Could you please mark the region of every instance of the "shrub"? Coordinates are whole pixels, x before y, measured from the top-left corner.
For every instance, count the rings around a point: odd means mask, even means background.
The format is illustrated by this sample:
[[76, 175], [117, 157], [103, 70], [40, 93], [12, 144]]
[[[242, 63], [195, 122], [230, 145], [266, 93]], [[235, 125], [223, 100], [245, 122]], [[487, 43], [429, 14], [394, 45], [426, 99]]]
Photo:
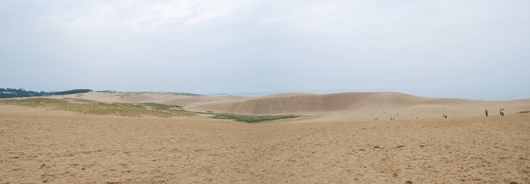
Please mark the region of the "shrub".
[[237, 115], [225, 113], [219, 113], [221, 114], [217, 114], [211, 118], [222, 119], [233, 119], [237, 121], [245, 122], [250, 123], [255, 123], [265, 121], [269, 121], [281, 119], [294, 118], [298, 117], [300, 116], [290, 115], [270, 116], [264, 116], [244, 115]]
[[69, 111], [80, 112], [87, 114], [102, 115], [114, 115], [130, 117], [136, 117], [149, 116], [166, 118], [176, 116], [194, 116], [195, 114], [189, 112], [170, 110], [164, 107], [176, 107], [174, 106], [169, 106], [161, 104], [150, 103], [145, 106], [150, 106], [161, 107], [164, 111], [160, 111], [148, 109], [142, 104], [120, 103], [106, 103], [80, 99], [70, 99], [70, 100], [81, 103], [71, 103], [66, 100], [62, 99], [38, 98], [31, 98], [29, 99], [25, 99], [17, 100], [13, 99], [5, 100], [0, 100], [0, 104], [15, 105], [34, 107], [44, 107], [53, 109], [57, 109]]

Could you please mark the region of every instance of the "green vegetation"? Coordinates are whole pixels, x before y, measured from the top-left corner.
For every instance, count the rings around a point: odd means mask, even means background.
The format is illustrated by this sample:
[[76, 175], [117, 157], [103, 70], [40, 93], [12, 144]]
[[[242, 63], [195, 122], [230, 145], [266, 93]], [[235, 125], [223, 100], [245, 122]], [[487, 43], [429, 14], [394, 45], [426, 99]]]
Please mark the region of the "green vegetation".
[[[202, 96], [204, 95], [189, 93], [180, 93], [168, 92], [170, 93], [162, 92], [122, 92], [110, 91], [107, 93], [118, 93], [118, 96], [120, 96], [120, 98], [123, 98], [131, 96], [147, 94], [152, 93], [162, 93], [175, 95], [190, 96]], [[106, 91], [101, 91], [104, 92], [108, 92]]]
[[0, 97], [3, 98], [25, 97], [38, 96], [43, 96], [60, 95], [79, 94], [83, 93], [92, 92], [92, 90], [88, 89], [77, 89], [65, 91], [52, 92], [48, 92], [40, 91], [42, 92], [31, 91], [27, 91], [23, 89], [0, 88]]
[[521, 111], [515, 114], [529, 113], [530, 113], [530, 111]]
[[197, 114], [205, 114], [214, 115], [214, 113], [212, 112], [202, 112], [190, 111]]
[[63, 99], [74, 102], [87, 103], [98, 103], [98, 101], [90, 100], [83, 99], [71, 98], [63, 98]]
[[149, 103], [144, 103], [141, 105], [148, 106], [154, 109], [165, 110], [170, 110], [172, 108], [179, 108], [180, 110], [181, 106], [175, 105], [171, 105], [159, 104], [151, 102]]
[[266, 116], [242, 115], [237, 115], [225, 113], [213, 113], [213, 111], [203, 112], [189, 112], [181, 109], [181, 107], [177, 105], [169, 105], [153, 103], [105, 103], [91, 100], [71, 98], [58, 99], [48, 98], [30, 98], [26, 99], [14, 99], [0, 100], [0, 104], [25, 106], [34, 107], [39, 107], [85, 113], [85, 114], [104, 115], [113, 115], [129, 117], [158, 117], [167, 118], [175, 116], [193, 116], [197, 114], [209, 114], [214, 116], [211, 118], [220, 119], [231, 119], [242, 122], [253, 123], [299, 117], [294, 115]]
[[[165, 110], [152, 110], [145, 108], [144, 104], [120, 103], [105, 103], [80, 99], [68, 99], [79, 103], [71, 103], [67, 100], [63, 99], [37, 98], [32, 98], [30, 99], [23, 99], [17, 100], [13, 99], [5, 100], [0, 100], [0, 104], [15, 105], [34, 107], [44, 107], [53, 109], [57, 109], [69, 111], [80, 112], [87, 114], [102, 115], [114, 115], [130, 117], [141, 117], [146, 116], [166, 118], [176, 116], [194, 116], [195, 114], [189, 112], [164, 109]], [[150, 103], [149, 106], [157, 106], [164, 107], [166, 105]]]
[[126, 97], [138, 95], [145, 94], [144, 92], [126, 92], [124, 93], [118, 93], [118, 97], [119, 95], [121, 99], [122, 97], [122, 99]]
[[214, 114], [216, 115], [211, 118], [222, 119], [233, 119], [241, 122], [254, 123], [265, 121], [269, 121], [281, 119], [294, 118], [298, 117], [300, 116], [290, 115], [270, 116], [263, 116], [243, 115], [238, 115], [223, 113], [219, 113], [221, 114]]

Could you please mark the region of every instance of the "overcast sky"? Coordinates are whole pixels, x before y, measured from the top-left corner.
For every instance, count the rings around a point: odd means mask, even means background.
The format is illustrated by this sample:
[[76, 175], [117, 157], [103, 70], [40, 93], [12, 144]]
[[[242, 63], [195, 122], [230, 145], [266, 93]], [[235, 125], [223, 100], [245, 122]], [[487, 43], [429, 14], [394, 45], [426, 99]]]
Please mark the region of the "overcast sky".
[[530, 86], [530, 1], [503, 0], [499, 1], [470, 0], [410, 1], [323, 1], [228, 0], [162, 1], [57, 1], [1, 0], [0, 5], [0, 87], [50, 91], [86, 88], [95, 90], [184, 92], [197, 93], [221, 93], [358, 89], [459, 88], [497, 88], [516, 89]]

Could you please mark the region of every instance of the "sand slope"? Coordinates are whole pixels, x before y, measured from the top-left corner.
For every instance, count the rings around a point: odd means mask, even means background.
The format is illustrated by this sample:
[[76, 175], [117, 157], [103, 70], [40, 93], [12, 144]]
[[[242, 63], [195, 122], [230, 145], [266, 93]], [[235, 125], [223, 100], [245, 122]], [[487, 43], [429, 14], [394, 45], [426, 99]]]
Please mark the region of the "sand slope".
[[167, 93], [158, 92], [138, 93], [115, 93], [93, 92], [81, 94], [63, 95], [51, 96], [45, 98], [75, 98], [105, 102], [137, 103], [152, 102], [165, 104], [170, 105], [177, 105], [186, 107], [192, 104], [200, 104], [219, 103], [236, 102], [240, 102], [245, 100], [252, 99], [250, 97], [228, 96], [195, 96], [183, 95]]
[[178, 105], [189, 111], [207, 111], [251, 115], [267, 115], [290, 114], [300, 115], [313, 118], [303, 118], [303, 122], [314, 121], [336, 121], [359, 120], [388, 120], [392, 118], [400, 120], [419, 119], [441, 119], [443, 114], [447, 114], [451, 118], [484, 116], [484, 110], [488, 108], [490, 116], [499, 116], [499, 109], [504, 108], [506, 114], [514, 114], [521, 111], [530, 110], [530, 99], [525, 99], [505, 101], [490, 101], [442, 98], [427, 98], [392, 92], [365, 92], [357, 93], [319, 94], [290, 93], [259, 97], [221, 96], [192, 96], [163, 93], [106, 93], [90, 92], [92, 93], [58, 96], [54, 96], [50, 98], [77, 98], [107, 102], [139, 103], [148, 102], [153, 102], [171, 105]]
[[320, 94], [290, 93], [259, 97], [221, 96], [192, 96], [163, 93], [104, 93], [92, 92], [80, 95], [53, 96], [52, 98], [79, 98], [107, 102], [141, 103], [146, 102], [153, 102], [171, 105], [178, 105], [189, 111], [207, 111], [251, 115], [269, 115], [292, 114], [305, 116], [300, 122], [321, 121], [373, 120], [389, 120], [393, 118], [397, 120], [426, 119], [441, 119], [443, 114], [447, 114], [449, 118], [484, 116], [484, 110], [488, 108], [490, 116], [498, 116], [500, 108], [505, 108], [505, 114], [514, 114], [521, 111], [530, 110], [530, 99], [525, 99], [505, 101], [490, 101], [442, 98], [427, 98], [392, 92], [366, 92], [354, 93]]
[[444, 113], [451, 117], [467, 117], [480, 116], [484, 115], [484, 110], [489, 109], [491, 115], [498, 115], [498, 109], [503, 108], [505, 109], [506, 114], [513, 114], [523, 110], [530, 109], [530, 99], [526, 99], [507, 101], [489, 101], [458, 99], [437, 99], [418, 97], [401, 93], [383, 92], [370, 92], [368, 93], [347, 93], [316, 95], [317, 94], [304, 94], [285, 96], [271, 96], [245, 100], [238, 102], [222, 103], [224, 102], [205, 104], [188, 105], [187, 108], [196, 111], [203, 111], [210, 110], [227, 113], [260, 115], [265, 114], [299, 114], [310, 113], [333, 112], [331, 117], [326, 118], [333, 120], [351, 120], [390, 119], [390, 116], [399, 119], [413, 119], [420, 118], [437, 119], [441, 118]]
[[408, 181], [415, 183], [530, 183], [530, 114], [484, 117], [459, 118], [427, 120], [365, 121], [335, 121], [304, 123], [274, 123], [250, 124], [210, 119], [176, 119], [100, 117], [68, 113], [63, 115], [56, 110], [49, 114], [44, 110], [0, 105], [0, 183], [404, 183]]

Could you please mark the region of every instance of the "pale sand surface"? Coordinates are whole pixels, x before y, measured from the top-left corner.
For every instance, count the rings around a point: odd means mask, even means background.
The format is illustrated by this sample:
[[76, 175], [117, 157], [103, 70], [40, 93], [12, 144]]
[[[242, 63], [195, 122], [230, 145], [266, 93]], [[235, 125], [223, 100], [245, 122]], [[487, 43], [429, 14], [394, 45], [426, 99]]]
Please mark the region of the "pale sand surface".
[[77, 98], [82, 99], [93, 100], [103, 102], [114, 102], [131, 103], [135, 103], [152, 102], [165, 104], [170, 105], [174, 105], [187, 106], [192, 104], [196, 105], [196, 104], [221, 103], [236, 102], [240, 102], [245, 100], [252, 99], [251, 97], [229, 96], [196, 96], [182, 95], [166, 93], [157, 92], [141, 93], [112, 93], [92, 92], [81, 94], [64, 95], [52, 96], [49, 98]]
[[488, 109], [491, 116], [499, 116], [499, 109], [504, 108], [506, 114], [514, 114], [521, 111], [530, 109], [530, 99], [525, 99], [506, 101], [490, 101], [440, 98], [441, 99], [419, 97], [400, 93], [388, 92], [366, 92], [354, 93], [320, 94], [290, 93], [259, 97], [221, 96], [191, 96], [162, 93], [105, 93], [91, 92], [91, 93], [57, 96], [51, 98], [78, 98], [106, 102], [138, 103], [147, 102], [153, 102], [165, 104], [182, 106], [185, 110], [205, 112], [209, 111], [249, 115], [269, 115], [292, 114], [310, 116], [316, 121], [359, 120], [388, 120], [392, 117], [397, 120], [418, 119], [440, 119], [444, 113], [452, 118], [457, 117], [475, 117], [484, 115], [484, 110]]
[[[409, 181], [416, 183], [530, 183], [530, 114], [509, 114], [505, 116], [448, 118], [450, 119], [416, 119], [367, 121], [345, 120], [350, 114], [335, 113], [323, 122], [294, 123], [284, 120], [272, 123], [251, 124], [197, 117], [192, 119], [135, 118], [101, 117], [68, 112], [0, 105], [0, 183], [105, 183], [110, 182], [133, 183], [402, 183]], [[445, 111], [455, 107], [442, 105], [423, 107], [419, 115], [433, 111]], [[412, 111], [411, 106], [395, 110]]]
[[488, 109], [491, 116], [499, 115], [499, 109], [504, 108], [506, 114], [514, 114], [520, 111], [530, 109], [530, 99], [525, 99], [506, 101], [491, 101], [456, 99], [438, 99], [419, 97], [400, 93], [386, 92], [367, 92], [365, 93], [350, 93], [328, 94], [319, 95], [315, 94], [306, 94], [279, 96], [279, 95], [245, 99], [238, 102], [211, 102], [207, 104], [202, 103], [190, 104], [184, 108], [194, 111], [202, 111], [211, 110], [217, 112], [222, 112], [238, 114], [263, 115], [268, 114], [316, 114], [325, 113], [326, 118], [318, 119], [318, 121], [353, 120], [359, 120], [390, 119], [391, 116], [398, 120], [411, 119], [440, 119], [444, 113], [451, 117], [472, 117], [484, 115], [484, 110]]

